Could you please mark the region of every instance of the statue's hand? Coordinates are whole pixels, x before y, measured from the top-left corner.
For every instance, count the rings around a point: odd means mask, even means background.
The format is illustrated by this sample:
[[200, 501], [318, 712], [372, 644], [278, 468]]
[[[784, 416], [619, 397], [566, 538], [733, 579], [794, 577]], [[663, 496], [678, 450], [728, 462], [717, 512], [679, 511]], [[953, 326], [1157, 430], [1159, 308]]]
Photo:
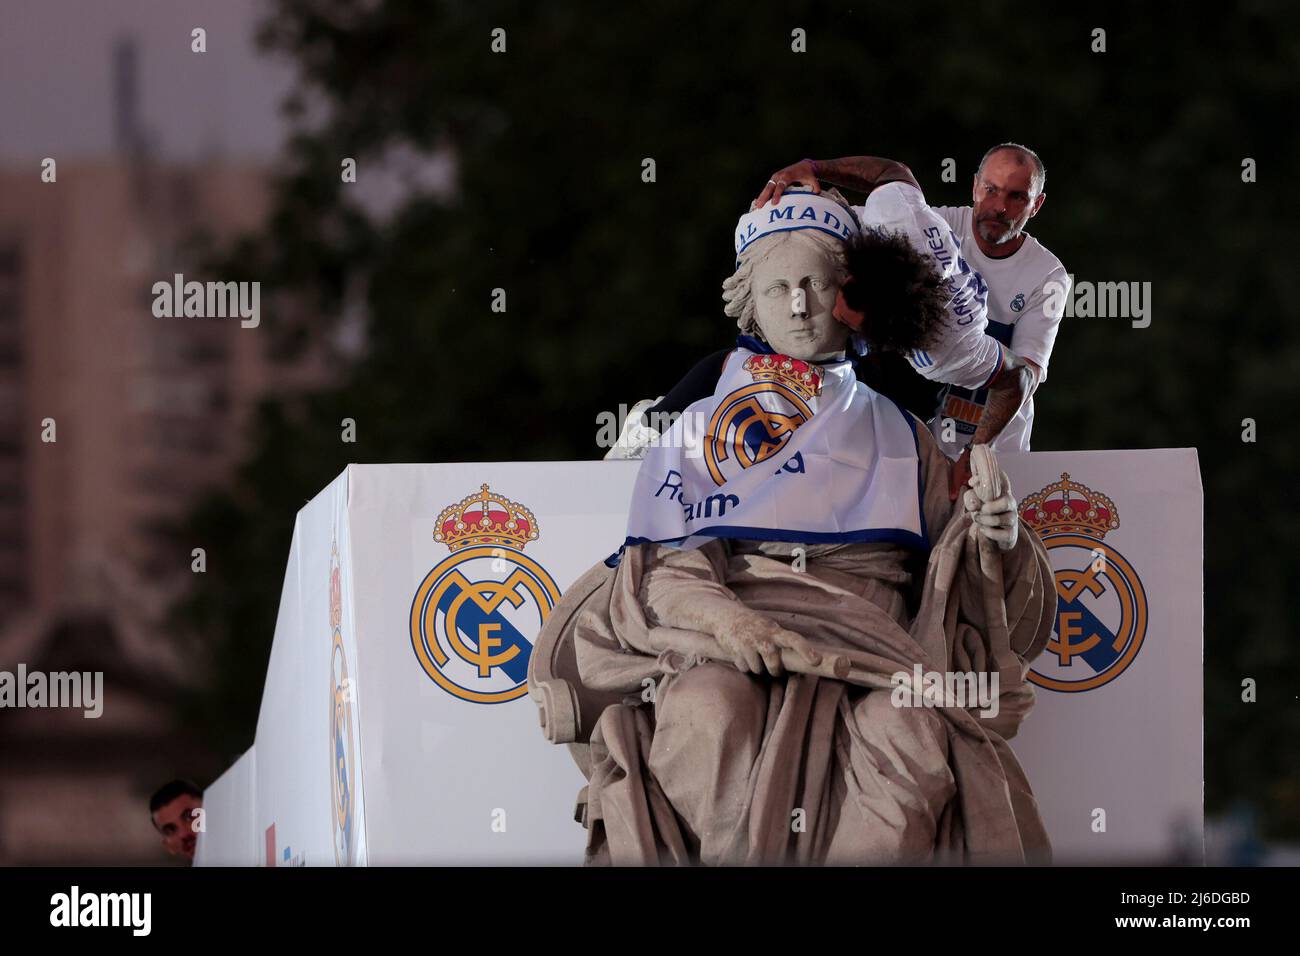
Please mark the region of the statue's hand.
[[974, 491], [968, 490], [964, 493], [964, 506], [971, 515], [973, 523], [972, 527], [978, 533], [995, 542], [1001, 550], [1008, 551], [1014, 548], [1018, 539], [1018, 528], [1019, 524], [1016, 501], [1009, 491], [995, 501], [982, 503]]
[[971, 476], [969, 480], [970, 488], [963, 494], [963, 506], [972, 519], [972, 534], [980, 534], [992, 541], [1003, 551], [1014, 549], [1018, 539], [1019, 520], [1016, 501], [1011, 492], [1009, 479], [1001, 469], [991, 449], [986, 445], [970, 445]]
[[793, 651], [814, 667], [821, 663], [821, 655], [800, 634], [781, 627], [766, 617], [745, 615], [736, 625], [721, 629], [714, 635], [717, 642], [732, 658], [735, 665], [739, 670], [757, 674], [767, 673], [776, 676], [784, 673], [781, 657], [782, 650]]
[[635, 404], [629, 412], [617, 441], [605, 454], [604, 460], [644, 459], [652, 445], [662, 437], [657, 429], [641, 423], [643, 414], [663, 400], [661, 395], [658, 399], [646, 399]]

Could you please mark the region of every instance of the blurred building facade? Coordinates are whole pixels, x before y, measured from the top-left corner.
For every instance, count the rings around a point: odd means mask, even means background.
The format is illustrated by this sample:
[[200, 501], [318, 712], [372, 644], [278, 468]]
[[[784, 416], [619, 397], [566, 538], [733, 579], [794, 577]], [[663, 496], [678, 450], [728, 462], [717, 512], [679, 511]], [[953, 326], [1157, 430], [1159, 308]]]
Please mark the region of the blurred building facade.
[[264, 327], [242, 329], [239, 318], [155, 318], [152, 285], [176, 275], [202, 280], [200, 252], [256, 228], [267, 214], [270, 176], [264, 167], [214, 158], [194, 166], [169, 164], [155, 157], [136, 121], [133, 52], [120, 47], [114, 72], [117, 154], [100, 159], [57, 162], [55, 182], [42, 182], [40, 167], [0, 168], [0, 670], [103, 670], [105, 703], [100, 719], [84, 719], [80, 711], [0, 710], [0, 863], [158, 863], [162, 858], [143, 803], [151, 789], [176, 774], [204, 777], [220, 771], [227, 755], [204, 754], [174, 728], [175, 694], [193, 679], [162, 627], [168, 606], [193, 578], [191, 549], [167, 531], [203, 491], [229, 479], [242, 450], [251, 411], [269, 391], [309, 385], [326, 374], [327, 361], [314, 353], [287, 366], [266, 357]]

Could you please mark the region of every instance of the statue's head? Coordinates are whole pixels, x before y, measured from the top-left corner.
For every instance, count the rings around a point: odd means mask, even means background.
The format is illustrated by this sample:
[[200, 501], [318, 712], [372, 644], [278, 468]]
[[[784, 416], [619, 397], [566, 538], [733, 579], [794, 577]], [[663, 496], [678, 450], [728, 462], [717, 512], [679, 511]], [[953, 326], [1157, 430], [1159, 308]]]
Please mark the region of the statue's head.
[[741, 218], [736, 233], [737, 263], [735, 273], [722, 283], [726, 314], [735, 319], [741, 332], [761, 338], [777, 352], [808, 361], [839, 357], [855, 332], [858, 350], [905, 351], [930, 347], [947, 320], [948, 293], [929, 256], [914, 248], [904, 235], [875, 228], [861, 228], [843, 197], [831, 187], [818, 194], [787, 191], [776, 205], [754, 209]]
[[833, 316], [838, 292], [846, 280], [845, 239], [859, 232], [856, 220], [840, 193], [830, 188], [819, 195], [803, 192], [787, 192], [775, 206], [764, 206], [742, 217], [737, 232], [737, 265], [735, 273], [722, 284], [726, 314], [734, 318], [742, 332], [763, 339], [778, 353], [805, 360], [838, 357], [845, 349], [852, 331]]

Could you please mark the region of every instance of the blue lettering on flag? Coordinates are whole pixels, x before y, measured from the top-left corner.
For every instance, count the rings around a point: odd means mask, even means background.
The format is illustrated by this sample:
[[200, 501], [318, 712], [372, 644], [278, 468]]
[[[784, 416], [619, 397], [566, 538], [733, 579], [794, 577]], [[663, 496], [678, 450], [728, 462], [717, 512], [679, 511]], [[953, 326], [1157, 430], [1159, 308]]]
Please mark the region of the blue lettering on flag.
[[804, 462], [800, 452], [796, 452], [795, 455], [785, 462], [774, 474], [779, 475], [785, 472], [793, 474], [805, 474]]

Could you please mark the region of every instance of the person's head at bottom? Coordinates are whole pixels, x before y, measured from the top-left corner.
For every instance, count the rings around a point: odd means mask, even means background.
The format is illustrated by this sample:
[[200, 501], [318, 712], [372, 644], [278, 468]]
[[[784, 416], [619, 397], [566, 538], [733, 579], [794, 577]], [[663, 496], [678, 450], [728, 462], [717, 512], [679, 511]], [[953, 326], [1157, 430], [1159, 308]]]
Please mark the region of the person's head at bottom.
[[196, 812], [203, 804], [203, 793], [197, 786], [186, 780], [176, 779], [162, 786], [151, 797], [149, 807], [151, 820], [156, 830], [160, 833], [164, 847], [170, 855], [182, 857], [192, 862], [197, 845]]

